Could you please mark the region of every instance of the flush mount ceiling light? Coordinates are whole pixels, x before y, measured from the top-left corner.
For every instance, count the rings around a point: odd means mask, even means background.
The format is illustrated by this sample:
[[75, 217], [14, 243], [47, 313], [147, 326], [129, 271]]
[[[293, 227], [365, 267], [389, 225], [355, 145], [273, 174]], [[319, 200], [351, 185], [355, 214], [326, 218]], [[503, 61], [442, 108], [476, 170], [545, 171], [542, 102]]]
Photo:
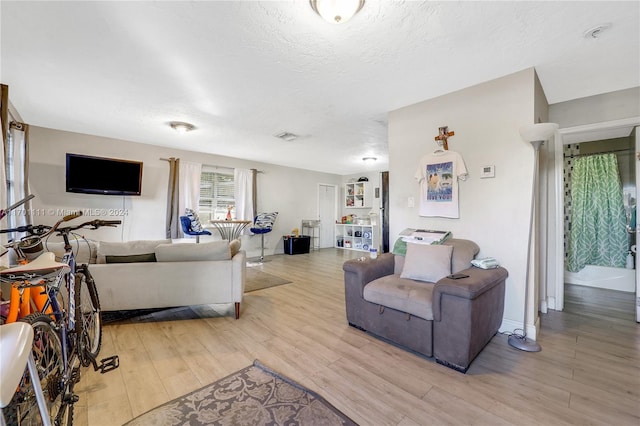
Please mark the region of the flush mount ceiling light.
[[197, 128], [193, 125], [193, 124], [185, 122], [175, 121], [171, 121], [173, 122], [169, 122], [169, 126], [177, 132], [182, 134], [193, 130]]
[[377, 162], [377, 158], [375, 157], [363, 157], [362, 160], [364, 162], [367, 164], [371, 164], [375, 163], [376, 160]]
[[588, 39], [594, 39], [599, 38], [602, 34], [602, 33], [611, 28], [611, 24], [609, 23], [605, 23], [592, 28], [584, 32], [584, 37]]
[[363, 6], [365, 1], [363, 0], [310, 0], [310, 5], [315, 12], [328, 22], [338, 24], [346, 22], [354, 16]]

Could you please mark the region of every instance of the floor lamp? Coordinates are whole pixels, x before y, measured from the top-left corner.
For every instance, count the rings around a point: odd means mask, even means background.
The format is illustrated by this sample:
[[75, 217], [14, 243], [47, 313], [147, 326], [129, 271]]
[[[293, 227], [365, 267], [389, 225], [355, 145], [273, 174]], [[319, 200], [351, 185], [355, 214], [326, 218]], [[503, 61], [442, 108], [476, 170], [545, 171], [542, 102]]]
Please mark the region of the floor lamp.
[[541, 346], [537, 342], [527, 338], [527, 331], [526, 333], [529, 289], [530, 266], [531, 254], [531, 244], [535, 211], [537, 204], [536, 193], [538, 177], [539, 153], [540, 146], [552, 136], [558, 128], [558, 125], [554, 123], [537, 123], [520, 128], [520, 134], [522, 138], [533, 145], [534, 151], [534, 169], [532, 183], [530, 216], [528, 241], [527, 246], [527, 258], [525, 280], [524, 318], [523, 321], [522, 334], [513, 333], [509, 336], [508, 341], [509, 345], [520, 350], [531, 352], [537, 352], [541, 350]]

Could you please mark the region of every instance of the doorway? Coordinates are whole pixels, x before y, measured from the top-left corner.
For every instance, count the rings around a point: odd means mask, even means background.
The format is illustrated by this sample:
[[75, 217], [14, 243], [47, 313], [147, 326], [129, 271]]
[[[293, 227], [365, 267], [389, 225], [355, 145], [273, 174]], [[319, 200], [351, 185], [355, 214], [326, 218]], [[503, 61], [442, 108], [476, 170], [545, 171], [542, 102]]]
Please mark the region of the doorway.
[[[549, 308], [562, 311], [565, 303], [565, 255], [564, 198], [565, 191], [563, 178], [564, 170], [564, 150], [566, 145], [599, 140], [613, 139], [619, 137], [628, 137], [636, 126], [640, 125], [640, 117], [633, 118], [562, 129], [558, 131], [555, 146], [555, 165], [554, 169], [556, 202], [555, 217], [556, 221], [555, 232], [555, 261], [554, 276], [550, 276], [547, 286], [547, 292], [549, 296]], [[635, 163], [636, 177], [640, 171], [640, 164], [636, 159]], [[636, 295], [637, 291], [637, 277], [636, 279]], [[636, 139], [638, 131], [636, 127]], [[555, 286], [552, 292], [551, 286]], [[636, 274], [638, 273], [636, 266]]]
[[389, 171], [385, 171], [381, 173], [381, 193], [380, 216], [381, 218], [382, 252], [387, 254], [390, 250], [389, 239]]
[[329, 184], [318, 184], [318, 218], [320, 222], [319, 233], [319, 247], [322, 248], [334, 247], [334, 237], [336, 218], [337, 220], [337, 186]]

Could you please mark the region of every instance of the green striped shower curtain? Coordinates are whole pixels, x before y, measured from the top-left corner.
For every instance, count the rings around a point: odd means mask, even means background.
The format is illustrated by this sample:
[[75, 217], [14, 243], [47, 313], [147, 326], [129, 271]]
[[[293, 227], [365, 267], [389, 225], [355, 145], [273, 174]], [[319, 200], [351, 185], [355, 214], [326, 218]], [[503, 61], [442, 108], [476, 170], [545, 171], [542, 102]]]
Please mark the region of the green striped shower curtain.
[[571, 180], [572, 186], [571, 195], [572, 210], [571, 225], [566, 267], [569, 272], [577, 272], [587, 264], [603, 266], [625, 267], [628, 245], [622, 187], [618, 169], [617, 156], [611, 153], [577, 158], [574, 164]]

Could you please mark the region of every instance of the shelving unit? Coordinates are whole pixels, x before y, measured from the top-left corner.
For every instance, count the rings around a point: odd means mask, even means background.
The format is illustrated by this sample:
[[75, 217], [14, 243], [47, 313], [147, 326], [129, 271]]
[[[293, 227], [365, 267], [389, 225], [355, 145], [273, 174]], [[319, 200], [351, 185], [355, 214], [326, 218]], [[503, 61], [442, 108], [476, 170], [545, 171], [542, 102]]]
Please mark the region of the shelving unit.
[[352, 183], [346, 183], [345, 187], [344, 208], [372, 208], [372, 190], [369, 182], [354, 182]]
[[354, 250], [368, 252], [372, 248], [379, 249], [378, 234], [378, 229], [377, 225], [335, 224], [335, 232], [336, 238], [335, 247], [348, 250]]

